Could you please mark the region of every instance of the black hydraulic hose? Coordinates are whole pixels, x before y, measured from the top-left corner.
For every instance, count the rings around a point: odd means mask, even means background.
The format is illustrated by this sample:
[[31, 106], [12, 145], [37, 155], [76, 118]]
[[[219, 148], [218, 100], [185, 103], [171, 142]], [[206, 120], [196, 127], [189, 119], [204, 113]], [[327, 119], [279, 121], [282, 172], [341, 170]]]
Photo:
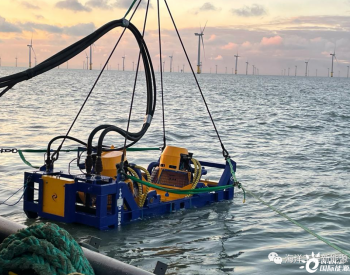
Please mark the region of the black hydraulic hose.
[[[135, 141], [133, 143], [133, 144], [137, 142], [147, 131], [150, 125], [150, 123], [144, 123], [142, 128], [140, 132], [137, 133], [138, 136], [134, 137], [130, 137], [127, 132], [119, 128], [120, 127], [113, 126], [106, 128], [101, 134], [98, 141], [97, 154], [95, 167], [95, 171], [96, 175], [100, 175], [103, 170], [102, 163], [101, 154], [102, 156], [102, 145], [104, 138], [106, 134], [113, 131], [119, 133], [129, 140]], [[87, 156], [86, 161], [86, 168], [88, 175], [91, 173], [92, 164], [92, 160], [91, 156]], [[123, 149], [128, 147], [131, 146], [131, 145], [127, 146], [122, 147]]]
[[[142, 36], [133, 25], [130, 30], [134, 33], [136, 39], [139, 45], [140, 51], [144, 65], [146, 80], [147, 94], [147, 98], [146, 119], [140, 131], [136, 133], [132, 133], [124, 130], [116, 126], [108, 125], [102, 125], [95, 128], [90, 135], [88, 141], [88, 145], [86, 163], [86, 169], [88, 174], [92, 173], [91, 172], [92, 164], [92, 159], [91, 155], [92, 151], [92, 141], [95, 134], [100, 130], [105, 129], [102, 133], [99, 138], [97, 150], [97, 160], [96, 167], [98, 165], [102, 152], [102, 148], [103, 140], [106, 134], [111, 131], [116, 132], [120, 134], [127, 139], [133, 142], [126, 147], [129, 147], [134, 144], [143, 137], [149, 127], [155, 110], [156, 102], [156, 88], [155, 77], [151, 59], [149, 52], [145, 43]], [[140, 35], [135, 35], [136, 31]], [[99, 171], [98, 167], [95, 169]]]
[[92, 154], [92, 142], [94, 137], [97, 132], [103, 129], [113, 126], [114, 125], [105, 124], [103, 125], [97, 126], [90, 134], [88, 139], [87, 148], [87, 154], [90, 155]]
[[[72, 140], [85, 146], [87, 146], [88, 145], [84, 142], [76, 138], [69, 136], [56, 136], [55, 138], [51, 139], [49, 143], [48, 144], [47, 151], [47, 155], [46, 164], [48, 169], [51, 165], [50, 156], [51, 146], [53, 142], [59, 139], [61, 139], [65, 138], [71, 140]], [[57, 153], [57, 157], [56, 160], [58, 158], [58, 154]]]
[[137, 133], [137, 135], [134, 133], [129, 133], [119, 128], [120, 127], [113, 126], [106, 128], [101, 134], [98, 141], [97, 152], [97, 156], [101, 156], [102, 152], [102, 144], [105, 136], [110, 132], [116, 132], [127, 138], [127, 139], [135, 142], [136, 143], [146, 132], [150, 125], [149, 123], [145, 123], [142, 128], [140, 132]]
[[[141, 35], [135, 26], [130, 22], [124, 19], [118, 19], [110, 22], [101, 27], [97, 30], [91, 34], [75, 43], [46, 60], [34, 67], [25, 71], [8, 76], [0, 78], [0, 88], [7, 87], [0, 95], [1, 97], [7, 89], [22, 81], [30, 79], [34, 77], [50, 70], [64, 63], [83, 51], [109, 31], [117, 27], [125, 27], [129, 29], [134, 35], [138, 41], [143, 39]], [[148, 110], [148, 112], [151, 112], [151, 106]], [[150, 79], [147, 79], [148, 82]]]

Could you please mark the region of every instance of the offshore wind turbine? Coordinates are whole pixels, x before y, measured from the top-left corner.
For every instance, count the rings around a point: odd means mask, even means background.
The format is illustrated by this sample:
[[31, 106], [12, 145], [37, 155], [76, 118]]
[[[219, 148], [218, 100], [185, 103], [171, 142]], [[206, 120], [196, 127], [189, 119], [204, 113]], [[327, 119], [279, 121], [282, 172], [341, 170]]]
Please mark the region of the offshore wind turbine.
[[333, 64], [335, 56], [335, 50], [334, 48], [334, 53], [332, 54], [333, 53], [329, 54], [332, 56], [331, 71], [331, 77], [333, 77]]
[[349, 76], [349, 66], [347, 66], [347, 79]]
[[15, 65], [17, 68], [17, 59], [18, 59], [16, 55], [15, 59], [16, 61]]
[[308, 74], [308, 64], [309, 60], [307, 61], [305, 61], [306, 66], [305, 75], [307, 78]]
[[173, 53], [170, 57], [169, 55], [170, 61], [170, 74], [172, 71], [172, 65], [173, 57]]
[[30, 45], [27, 45], [29, 49], [29, 68], [33, 67], [30, 65], [32, 65], [31, 62], [31, 53], [33, 50], [35, 61], [35, 67], [36, 65], [36, 56], [35, 52], [33, 48], [32, 41], [33, 34], [32, 33], [31, 42], [30, 40]]
[[237, 50], [237, 55], [234, 55], [235, 59], [235, 75], [237, 75], [237, 69], [238, 57], [241, 57], [238, 55], [238, 51]]
[[246, 61], [246, 75], [248, 75], [248, 67], [249, 63], [250, 62]]
[[88, 63], [89, 58], [86, 52], [85, 51], [86, 57], [86, 68], [88, 71], [88, 67], [89, 61]]
[[29, 45], [27, 45], [29, 49], [29, 68], [31, 68], [31, 53], [32, 49], [31, 51], [32, 47], [32, 39], [31, 37], [31, 41]]
[[297, 76], [297, 66], [295, 64], [295, 76]]
[[204, 43], [203, 39], [204, 31], [206, 27], [207, 21], [202, 31], [201, 26], [200, 29], [200, 33], [195, 33], [195, 36], [198, 36], [198, 58], [197, 62], [198, 60], [197, 67], [197, 74], [200, 74], [201, 72], [201, 71], [200, 50], [201, 43], [202, 41], [203, 50], [204, 52]]
[[88, 69], [92, 70], [92, 45], [90, 45], [90, 68]]
[[125, 59], [125, 53], [123, 57], [122, 56], [123, 61], [123, 65], [122, 68], [124, 72], [125, 69], [124, 65]]

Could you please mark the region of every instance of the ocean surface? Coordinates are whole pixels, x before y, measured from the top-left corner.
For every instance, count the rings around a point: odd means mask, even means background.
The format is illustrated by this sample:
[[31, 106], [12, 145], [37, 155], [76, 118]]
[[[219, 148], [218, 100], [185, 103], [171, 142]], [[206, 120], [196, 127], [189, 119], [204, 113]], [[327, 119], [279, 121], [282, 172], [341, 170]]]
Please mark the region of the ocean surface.
[[[308, 227], [335, 244], [349, 251], [350, 201], [350, 79], [339, 78], [201, 74], [198, 78], [222, 139], [231, 156], [237, 163], [237, 178], [247, 188], [300, 223]], [[102, 231], [76, 224], [58, 224], [66, 229], [78, 240], [86, 240], [90, 235], [102, 238], [101, 253], [149, 271], [153, 270], [158, 260], [169, 265], [168, 274], [308, 274], [299, 262], [286, 263], [287, 255], [334, 254], [338, 252], [291, 223], [248, 195], [244, 204], [242, 191], [237, 190], [233, 201], [219, 203], [199, 209], [192, 209], [141, 221], [111, 231]], [[55, 69], [43, 75], [17, 85], [0, 99], [0, 148], [44, 149], [51, 138], [65, 134], [97, 76], [99, 71]], [[220, 146], [192, 75], [188, 73], [164, 73], [164, 85], [167, 144], [185, 147], [198, 159], [224, 163]], [[71, 133], [75, 137], [86, 141], [91, 130], [102, 123], [114, 124], [125, 129], [127, 120], [135, 72], [106, 71], [92, 94]], [[23, 172], [33, 170], [22, 162], [18, 154], [0, 154], [0, 182], [1, 202], [23, 186]], [[156, 114], [150, 129], [144, 137], [135, 147], [162, 147], [161, 97], [158, 93]], [[144, 119], [146, 95], [144, 78], [142, 74], [138, 82], [132, 120], [131, 130], [138, 131]], [[0, 205], [0, 215], [11, 220], [28, 225], [45, 220], [28, 220], [22, 210], [22, 201], [11, 207]], [[159, 157], [158, 151], [127, 154], [129, 161], [145, 166]], [[74, 153], [62, 153], [55, 168], [67, 171], [69, 162], [76, 157]], [[44, 165], [43, 154], [27, 154], [26, 158], [34, 165]], [[116, 134], [109, 134], [105, 143], [121, 146], [124, 140]], [[269, 261], [268, 254], [275, 251], [284, 261], [279, 265]], [[0, 67], [0, 77], [17, 72], [21, 68], [8, 68]], [[221, 176], [215, 171], [209, 171], [208, 177], [213, 181]], [[14, 203], [21, 197], [20, 191], [7, 202]], [[73, 142], [65, 142], [66, 148], [76, 148]], [[80, 173], [73, 164], [70, 172]]]

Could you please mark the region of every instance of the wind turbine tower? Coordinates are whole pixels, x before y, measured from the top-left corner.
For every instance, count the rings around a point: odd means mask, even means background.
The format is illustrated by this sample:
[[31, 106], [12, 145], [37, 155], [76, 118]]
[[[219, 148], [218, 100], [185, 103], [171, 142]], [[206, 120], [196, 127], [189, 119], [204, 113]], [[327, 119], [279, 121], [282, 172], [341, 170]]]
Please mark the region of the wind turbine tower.
[[[89, 58], [87, 54], [86, 55], [86, 68], [88, 71], [88, 67], [89, 61], [88, 63]], [[86, 53], [86, 52], [85, 51], [85, 53]]]
[[308, 74], [307, 75], [308, 72], [308, 68], [307, 70], [308, 66], [308, 62], [310, 61], [305, 61], [306, 67], [305, 74], [306, 78]]
[[31, 40], [31, 44], [27, 45], [29, 49], [29, 68], [31, 68], [31, 54], [32, 42], [32, 38]]
[[332, 57], [331, 70], [331, 77], [333, 77], [333, 63], [335, 55], [335, 49], [333, 55], [332, 53], [330, 54]]
[[203, 49], [204, 51], [204, 43], [203, 39], [204, 31], [206, 27], [207, 22], [202, 30], [200, 26], [200, 33], [195, 33], [195, 36], [198, 36], [198, 58], [197, 63], [198, 61], [197, 66], [197, 74], [200, 74], [201, 72], [201, 67], [200, 54], [200, 50], [201, 42], [202, 40]]
[[237, 54], [237, 55], [234, 55], [235, 59], [235, 75], [237, 75], [237, 69], [238, 57], [240, 57], [238, 54], [238, 51]]
[[295, 76], [297, 76], [297, 66], [295, 66]]
[[172, 71], [172, 65], [173, 57], [173, 53], [172, 56], [169, 56], [170, 60], [170, 74]]
[[246, 61], [246, 75], [248, 75], [248, 67], [249, 63], [250, 62]]
[[349, 66], [347, 66], [347, 79], [349, 76]]
[[18, 59], [16, 55], [15, 61], [16, 59], [16, 63], [15, 64], [17, 68], [17, 59]]
[[122, 56], [123, 61], [123, 65], [122, 68], [124, 72], [125, 69], [124, 65], [125, 59], [125, 53], [123, 57]]
[[33, 52], [35, 56], [35, 61], [36, 59], [36, 55], [32, 45], [32, 39], [31, 37], [30, 45], [27, 45], [29, 49], [29, 67], [30, 69], [32, 64], [31, 63], [31, 53], [33, 50]]
[[90, 45], [90, 68], [88, 69], [92, 70], [92, 45]]

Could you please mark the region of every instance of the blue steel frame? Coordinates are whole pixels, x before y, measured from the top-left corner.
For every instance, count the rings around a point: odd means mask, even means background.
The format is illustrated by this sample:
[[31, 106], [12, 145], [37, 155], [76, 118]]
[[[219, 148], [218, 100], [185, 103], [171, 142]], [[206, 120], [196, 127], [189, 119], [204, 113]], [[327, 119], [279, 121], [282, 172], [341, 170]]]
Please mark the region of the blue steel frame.
[[[106, 230], [112, 228], [131, 222], [139, 220], [145, 217], [157, 216], [183, 209], [187, 209], [195, 207], [202, 207], [209, 204], [225, 200], [232, 200], [234, 196], [234, 189], [229, 164], [219, 164], [210, 162], [200, 161], [202, 166], [223, 169], [223, 172], [217, 186], [231, 185], [233, 186], [224, 190], [207, 193], [197, 194], [187, 197], [167, 202], [162, 202], [156, 191], [149, 192], [143, 208], [138, 206], [129, 188], [125, 182], [108, 177], [93, 177], [88, 178], [84, 175], [80, 175], [74, 176], [60, 172], [56, 173], [46, 173], [41, 171], [31, 172], [26, 172], [24, 176], [25, 190], [23, 207], [28, 216], [38, 216], [52, 220], [69, 223], [73, 222], [87, 225], [95, 227], [101, 230]], [[43, 184], [42, 175], [54, 175], [65, 178], [74, 179], [75, 183], [65, 185], [65, 206], [64, 217], [59, 216], [43, 212]], [[76, 196], [77, 192], [83, 192], [95, 198], [92, 214], [85, 210], [92, 210], [78, 206]], [[236, 170], [236, 164], [233, 160], [228, 159], [232, 164], [235, 172]], [[204, 184], [199, 183], [196, 188], [202, 188]], [[108, 198], [110, 198], [111, 206], [108, 208]], [[150, 169], [156, 163], [152, 163], [149, 166]], [[35, 183], [39, 185], [35, 189]]]

